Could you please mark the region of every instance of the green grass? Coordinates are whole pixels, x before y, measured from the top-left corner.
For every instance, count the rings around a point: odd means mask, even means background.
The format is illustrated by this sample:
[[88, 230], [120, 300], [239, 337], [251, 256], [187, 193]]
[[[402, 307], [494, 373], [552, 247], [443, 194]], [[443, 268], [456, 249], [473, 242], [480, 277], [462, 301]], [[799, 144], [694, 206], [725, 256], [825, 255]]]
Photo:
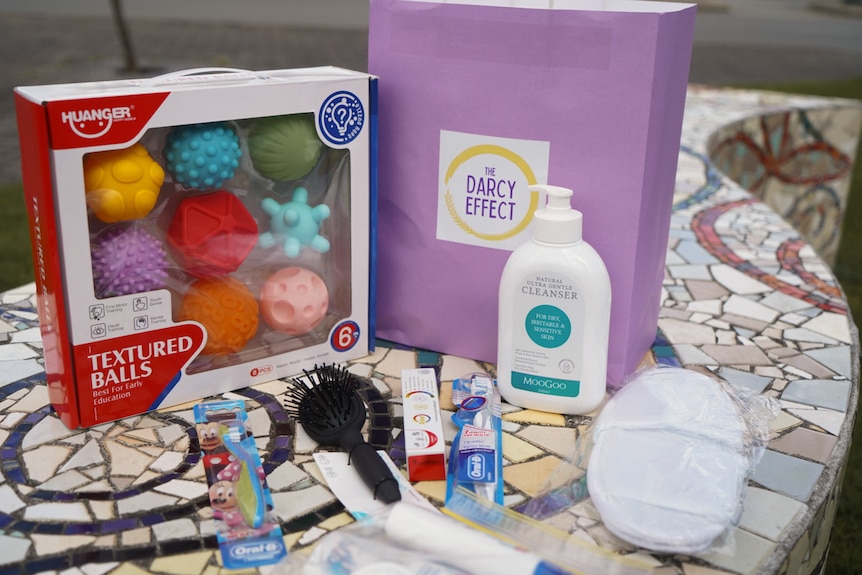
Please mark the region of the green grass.
[[[859, 551], [862, 546], [862, 535], [859, 528], [862, 523], [862, 426], [856, 424], [851, 444], [857, 447], [851, 450], [846, 470], [836, 519], [831, 538], [831, 546], [826, 566], [826, 575], [843, 575], [862, 572], [862, 563], [859, 559]], [[844, 291], [857, 326], [862, 322], [862, 234], [862, 146], [858, 146], [848, 204], [843, 226], [841, 242], [835, 265], [833, 270]], [[774, 84], [757, 86], [745, 86], [792, 93], [862, 100], [862, 77], [839, 81]]]
[[6, 185], [0, 187], [0, 243], [3, 247], [4, 257], [0, 259], [0, 292], [33, 281], [34, 276], [33, 271], [27, 214], [24, 201], [22, 185]]
[[[862, 524], [862, 447], [857, 447], [850, 455], [845, 477], [827, 565], [827, 575], [840, 575], [862, 572], [862, 564], [857, 557], [862, 544], [862, 535], [858, 526]], [[15, 287], [33, 280], [33, 273], [27, 220], [22, 187], [18, 185], [0, 186], [0, 245], [4, 245], [5, 257], [0, 262], [0, 291]], [[862, 320], [862, 221], [862, 146], [860, 146], [855, 163], [849, 203], [844, 223], [841, 244], [834, 271], [846, 295], [857, 324]], [[862, 100], [862, 77], [843, 81], [774, 84], [744, 87], [759, 88], [792, 93], [857, 99]], [[862, 445], [862, 425], [854, 429], [853, 444]]]

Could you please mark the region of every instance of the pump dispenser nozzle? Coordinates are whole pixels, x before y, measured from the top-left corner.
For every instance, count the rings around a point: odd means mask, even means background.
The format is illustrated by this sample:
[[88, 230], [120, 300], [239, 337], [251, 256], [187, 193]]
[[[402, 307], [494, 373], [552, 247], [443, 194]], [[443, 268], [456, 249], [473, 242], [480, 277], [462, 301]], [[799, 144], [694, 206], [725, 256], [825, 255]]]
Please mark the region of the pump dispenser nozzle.
[[583, 216], [580, 212], [571, 208], [571, 197], [573, 193], [571, 189], [558, 186], [536, 184], [528, 187], [531, 192], [544, 192], [547, 198], [545, 207], [535, 210], [534, 218], [533, 236], [537, 241], [554, 244], [568, 244], [582, 241], [582, 224]]

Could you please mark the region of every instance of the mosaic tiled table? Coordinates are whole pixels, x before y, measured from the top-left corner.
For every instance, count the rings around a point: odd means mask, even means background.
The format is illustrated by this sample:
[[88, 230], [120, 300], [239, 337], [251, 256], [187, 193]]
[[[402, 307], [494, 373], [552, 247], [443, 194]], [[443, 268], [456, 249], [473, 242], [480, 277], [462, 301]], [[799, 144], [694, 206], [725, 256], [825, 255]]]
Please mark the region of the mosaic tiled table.
[[[799, 169], [810, 173], [822, 159], [791, 152], [828, 150], [829, 158], [853, 158], [861, 109], [852, 103], [693, 87], [689, 90], [658, 337], [646, 360], [716, 373], [729, 381], [778, 398], [783, 410], [772, 426], [773, 437], [748, 486], [743, 516], [733, 533], [733, 548], [712, 550], [694, 557], [651, 555], [625, 544], [607, 531], [589, 500], [563, 507], [545, 520], [584, 542], [634, 557], [657, 573], [695, 575], [715, 573], [814, 573], [820, 571], [826, 554], [856, 411], [859, 377], [859, 337], [830, 269], [803, 238], [772, 209], [720, 174], [706, 157], [719, 128], [733, 124], [741, 141], [745, 135], [744, 118], [784, 114], [776, 132], [750, 136], [743, 147], [779, 150], [800, 161]], [[190, 575], [216, 574], [221, 570], [199, 447], [189, 405], [75, 431], [67, 430], [48, 405], [33, 284], [0, 295], [0, 574], [49, 572], [76, 575], [133, 575], [144, 572]], [[229, 394], [246, 400], [287, 545], [293, 549], [310, 546], [322, 535], [352, 521], [321, 479], [311, 455], [316, 446], [294, 427], [280, 403], [288, 384], [275, 381]], [[569, 451], [577, 432], [590, 418], [551, 415], [504, 406], [506, 505], [516, 507], [544, 492], [547, 477]], [[352, 371], [372, 382], [365, 391], [374, 411], [369, 439], [401, 462], [403, 441], [399, 444], [401, 369], [421, 365], [438, 365], [444, 386], [463, 373], [494, 366], [382, 342], [373, 354], [349, 366]], [[414, 486], [434, 503], [442, 504], [445, 484], [425, 481]], [[822, 190], [848, 175], [832, 168], [812, 186]], [[775, 161], [763, 164], [779, 178]], [[456, 430], [450, 423], [446, 431], [450, 441]], [[778, 168], [793, 171], [790, 160]]]

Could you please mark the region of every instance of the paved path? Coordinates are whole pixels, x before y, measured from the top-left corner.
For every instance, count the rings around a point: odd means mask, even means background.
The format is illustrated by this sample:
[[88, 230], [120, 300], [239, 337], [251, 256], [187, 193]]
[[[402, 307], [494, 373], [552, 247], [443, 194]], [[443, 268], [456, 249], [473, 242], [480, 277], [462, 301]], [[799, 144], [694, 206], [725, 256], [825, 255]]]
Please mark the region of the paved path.
[[[270, 69], [332, 64], [364, 71], [367, 60], [367, 2], [360, 0], [155, 0], [138, 2], [126, 0], [123, 4], [141, 69], [135, 77], [201, 66], [226, 66], [253, 69]], [[718, 85], [803, 79], [828, 79], [862, 76], [862, 19], [823, 14], [807, 9], [807, 0], [712, 0], [698, 16], [690, 81]], [[0, 156], [7, 159], [0, 166], [0, 184], [21, 181], [12, 88], [17, 85], [99, 80], [122, 77], [123, 58], [110, 16], [108, 0], [0, 0], [0, 95]]]

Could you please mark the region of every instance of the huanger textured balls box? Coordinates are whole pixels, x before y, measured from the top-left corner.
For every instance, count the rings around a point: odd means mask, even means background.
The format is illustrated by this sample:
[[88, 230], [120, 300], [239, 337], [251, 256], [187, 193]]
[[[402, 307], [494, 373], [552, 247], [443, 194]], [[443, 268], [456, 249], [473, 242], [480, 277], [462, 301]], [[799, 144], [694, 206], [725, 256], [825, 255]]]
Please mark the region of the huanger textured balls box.
[[327, 67], [259, 72], [199, 70], [147, 79], [15, 88], [25, 190], [33, 247], [39, 309], [50, 401], [68, 427], [87, 426], [298, 373], [314, 365], [366, 356], [374, 341], [371, 309], [376, 115], [376, 78], [359, 72]]

